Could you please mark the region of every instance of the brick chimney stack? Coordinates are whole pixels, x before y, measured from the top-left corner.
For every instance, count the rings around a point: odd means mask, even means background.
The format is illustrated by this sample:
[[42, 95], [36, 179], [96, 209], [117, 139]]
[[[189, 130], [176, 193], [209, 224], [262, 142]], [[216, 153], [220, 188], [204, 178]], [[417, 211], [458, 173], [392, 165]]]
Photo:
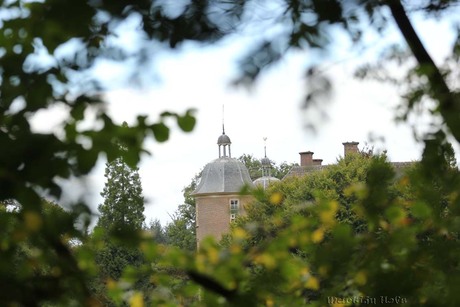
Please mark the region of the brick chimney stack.
[[345, 145], [344, 146], [344, 156], [346, 157], [348, 154], [353, 153], [358, 153], [359, 151], [358, 146], [359, 142], [345, 142], [341, 144]]
[[314, 152], [308, 151], [306, 152], [300, 152], [300, 166], [309, 166], [313, 165], [313, 156]]
[[322, 163], [323, 159], [313, 159], [312, 162], [313, 160], [313, 165], [318, 166], [322, 165]]

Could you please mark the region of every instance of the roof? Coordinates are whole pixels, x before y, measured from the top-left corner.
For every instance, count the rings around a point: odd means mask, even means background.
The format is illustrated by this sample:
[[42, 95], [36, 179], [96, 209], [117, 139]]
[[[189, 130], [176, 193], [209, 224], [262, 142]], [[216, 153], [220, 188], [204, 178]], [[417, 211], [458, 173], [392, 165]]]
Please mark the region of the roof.
[[269, 158], [265, 157], [261, 159], [261, 162], [262, 166], [269, 167], [271, 167], [271, 162]]
[[218, 139], [217, 144], [220, 145], [226, 145], [231, 144], [231, 140], [230, 139], [225, 133], [224, 131], [223, 133]]
[[[323, 170], [329, 167], [329, 165], [309, 165], [307, 166], [293, 166], [285, 176], [283, 179], [286, 178], [294, 176], [300, 177], [317, 171]], [[391, 166], [392, 165], [398, 175], [404, 169], [414, 164], [416, 162], [390, 162]]]
[[259, 178], [258, 178], [253, 182], [255, 186], [259, 186], [264, 188], [265, 190], [271, 183], [280, 181], [281, 180], [275, 177], [269, 176], [264, 176]]
[[294, 176], [300, 177], [316, 171], [322, 170], [328, 167], [328, 165], [310, 165], [308, 166], [293, 166], [285, 176], [284, 178], [286, 178]]
[[244, 186], [247, 185], [253, 188], [253, 184], [249, 175], [249, 173], [245, 165], [241, 162], [239, 160], [227, 157], [222, 157], [207, 164], [202, 173], [200, 182], [192, 195], [197, 196], [205, 194], [234, 193], [239, 193]]

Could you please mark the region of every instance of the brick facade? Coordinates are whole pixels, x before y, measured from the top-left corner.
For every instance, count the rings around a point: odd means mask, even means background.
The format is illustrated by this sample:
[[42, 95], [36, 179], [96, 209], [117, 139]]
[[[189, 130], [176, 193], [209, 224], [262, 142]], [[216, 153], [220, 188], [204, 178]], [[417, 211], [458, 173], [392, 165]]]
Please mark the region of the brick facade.
[[230, 231], [230, 222], [231, 218], [230, 201], [233, 200], [238, 200], [239, 204], [239, 209], [237, 213], [239, 215], [244, 215], [245, 213], [244, 207], [254, 199], [251, 195], [229, 194], [220, 194], [222, 195], [214, 194], [216, 195], [196, 196], [196, 227], [197, 245], [198, 248], [202, 239], [208, 236], [212, 236], [217, 240], [221, 239], [222, 235]]

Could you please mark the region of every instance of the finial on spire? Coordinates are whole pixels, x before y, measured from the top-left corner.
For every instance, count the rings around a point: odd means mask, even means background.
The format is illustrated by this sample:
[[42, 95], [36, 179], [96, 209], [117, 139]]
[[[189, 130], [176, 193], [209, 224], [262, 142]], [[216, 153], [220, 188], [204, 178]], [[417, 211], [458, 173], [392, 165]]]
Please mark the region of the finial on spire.
[[222, 133], [225, 134], [224, 119], [224, 103], [222, 106]]
[[263, 137], [264, 143], [264, 157], [266, 158], [267, 157], [266, 150], [266, 143], [267, 137]]

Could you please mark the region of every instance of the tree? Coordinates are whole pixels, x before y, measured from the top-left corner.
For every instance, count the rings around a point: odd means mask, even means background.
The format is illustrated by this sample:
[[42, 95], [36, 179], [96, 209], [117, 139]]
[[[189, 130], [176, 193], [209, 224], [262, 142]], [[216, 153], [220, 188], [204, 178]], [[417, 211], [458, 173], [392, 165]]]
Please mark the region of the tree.
[[[193, 251], [196, 249], [196, 235], [195, 212], [193, 207], [189, 207], [185, 204], [181, 204], [174, 214], [171, 217], [172, 221], [168, 223], [165, 227], [165, 232], [167, 236], [168, 244], [175, 246], [184, 250]], [[192, 219], [189, 218], [189, 216], [193, 215]]]
[[[96, 226], [95, 232], [101, 232], [103, 236], [101, 248], [97, 248], [95, 252], [95, 260], [99, 270], [99, 276], [96, 280], [94, 289], [96, 295], [107, 304], [111, 304], [110, 300], [105, 297], [106, 288], [102, 286], [110, 280], [119, 280], [127, 267], [140, 267], [144, 262], [142, 254], [138, 247], [125, 241], [117, 241], [113, 238], [123, 238], [136, 237], [136, 233], [142, 232], [145, 218], [144, 213], [144, 199], [142, 195], [142, 189], [138, 169], [134, 169], [124, 162], [122, 158], [118, 158], [106, 164], [105, 176], [107, 180], [104, 188], [101, 194], [104, 198], [103, 204], [99, 205], [100, 216]], [[136, 281], [136, 284], [146, 285], [146, 283], [141, 281]]]
[[168, 239], [167, 238], [165, 229], [162, 226], [160, 220], [156, 219], [151, 221], [149, 226], [148, 231], [152, 233], [153, 238], [154, 242], [155, 242], [159, 244], [167, 244]]
[[[239, 228], [251, 222], [259, 228], [246, 240], [248, 245], [259, 245], [263, 241], [270, 240], [277, 236], [280, 230], [287, 227], [294, 220], [293, 216], [302, 216], [308, 214], [308, 207], [316, 204], [323, 200], [336, 202], [337, 208], [336, 217], [338, 222], [350, 225], [356, 234], [366, 230], [365, 224], [356, 214], [353, 207], [356, 199], [349, 195], [349, 189], [365, 185], [367, 175], [374, 159], [385, 159], [385, 156], [376, 156], [363, 153], [359, 154], [350, 154], [343, 158], [338, 159], [336, 164], [329, 165], [323, 169], [311, 172], [301, 177], [291, 177], [270, 186], [266, 194], [262, 193], [256, 194], [258, 200], [247, 208], [248, 215], [239, 219], [234, 226]], [[275, 200], [279, 195], [279, 201]]]
[[196, 249], [196, 205], [194, 197], [190, 194], [195, 190], [198, 183], [198, 180], [201, 174], [195, 175], [190, 184], [183, 189], [184, 203], [180, 205], [173, 215], [171, 216], [172, 222], [168, 223], [165, 228], [165, 232], [168, 240], [168, 244], [178, 247], [184, 250], [193, 251]]
[[[185, 39], [202, 40], [215, 36], [216, 32], [198, 7], [206, 7], [194, 4], [187, 17], [173, 18], [166, 14], [160, 6], [153, 7], [150, 1], [136, 0], [123, 4], [77, 1], [17, 1], [0, 2], [2, 12], [0, 42], [3, 47], [0, 59], [0, 90], [2, 98], [0, 102], [0, 160], [9, 162], [0, 165], [0, 201], [12, 199], [21, 204], [21, 210], [16, 214], [1, 211], [1, 220], [12, 227], [4, 230], [1, 257], [4, 264], [13, 263], [16, 249], [28, 238], [39, 238], [31, 243], [36, 254], [56, 253], [56, 258], [38, 257], [32, 266], [54, 266], [56, 274], [47, 278], [30, 274], [21, 274], [10, 267], [4, 265], [0, 271], [1, 280], [9, 280], [8, 284], [2, 284], [2, 293], [9, 294], [2, 303], [9, 304], [19, 304], [30, 298], [34, 304], [40, 304], [44, 301], [57, 302], [71, 298], [80, 302], [91, 300], [87, 282], [93, 267], [89, 250], [82, 246], [76, 254], [61, 239], [69, 234], [84, 242], [87, 230], [79, 226], [81, 216], [90, 216], [89, 204], [75, 202], [71, 221], [61, 218], [55, 221], [48, 221], [42, 210], [41, 194], [45, 193], [58, 198], [62, 194], [58, 181], [73, 177], [80, 178], [92, 170], [100, 154], [105, 154], [110, 161], [123, 154], [128, 165], [135, 166], [144, 150], [144, 141], [149, 135], [159, 142], [165, 142], [169, 136], [169, 127], [165, 122], [165, 118], [174, 118], [182, 131], [191, 131], [196, 123], [192, 110], [187, 110], [182, 114], [166, 112], [153, 120], [141, 115], [130, 128], [115, 123], [103, 108], [103, 86], [89, 73], [99, 59], [103, 58], [114, 61], [121, 61], [135, 58], [141, 63], [143, 58], [141, 50], [131, 53], [121, 45], [110, 41], [116, 34], [116, 25], [133, 16], [142, 16], [143, 26], [142, 32], [153, 40], [166, 43], [165, 48], [176, 46]], [[33, 130], [29, 120], [38, 111], [49, 110], [57, 106], [63, 107], [68, 112], [58, 131], [38, 132]], [[93, 110], [100, 127], [84, 128], [81, 124], [87, 114]], [[130, 145], [130, 152], [121, 153], [116, 144], [119, 140]], [[186, 26], [191, 23], [199, 25], [199, 29]], [[70, 46], [70, 53], [60, 52]], [[60, 288], [55, 284], [64, 285], [68, 288]]]
[[[69, 254], [74, 245], [73, 239], [81, 234], [74, 227], [76, 214], [65, 210], [53, 201], [41, 199], [41, 211], [23, 211], [20, 204], [9, 201], [10, 209], [0, 204], [0, 219], [3, 242], [8, 242], [8, 238], [15, 238], [9, 246], [4, 246], [0, 255], [0, 286], [5, 290], [0, 292], [0, 302], [7, 302], [14, 301], [21, 305], [36, 305], [37, 301], [44, 301], [53, 302], [63, 305], [69, 305], [78, 303], [78, 299], [74, 296], [61, 296], [57, 299], [53, 292], [46, 292], [49, 287], [61, 293], [74, 292], [77, 297], [87, 294], [84, 287], [74, 279], [85, 276], [77, 273], [72, 274], [69, 270], [78, 268], [68, 259], [71, 259]], [[60, 241], [53, 240], [53, 234], [59, 230]], [[26, 228], [22, 227], [20, 220], [24, 220]]]
[[[450, 145], [444, 142], [442, 152], [427, 154], [433, 158], [437, 157], [437, 162], [429, 166], [438, 169], [435, 174], [428, 170], [425, 163], [414, 163], [403, 172], [398, 174], [391, 163], [387, 162], [384, 156], [351, 156], [341, 160], [336, 165], [304, 177], [278, 183], [270, 188], [267, 194], [258, 194], [258, 201], [250, 208], [248, 217], [239, 221], [226, 245], [230, 251], [239, 246], [248, 257], [235, 253], [230, 258], [240, 256], [239, 261], [247, 264], [246, 274], [252, 276], [246, 279], [233, 278], [235, 283], [250, 280], [246, 294], [219, 293], [230, 300], [245, 297], [259, 297], [259, 302], [269, 299], [274, 304], [288, 303], [293, 304], [323, 305], [327, 302], [365, 304], [381, 301], [381, 297], [418, 306], [422, 295], [424, 301], [437, 304], [458, 299], [453, 286], [443, 291], [444, 283], [450, 274], [458, 268], [453, 249], [458, 248], [459, 240], [456, 226], [451, 223], [458, 218], [458, 210], [454, 209], [459, 198], [448, 199], [459, 186], [459, 170], [451, 166]], [[446, 260], [437, 249], [454, 253]], [[209, 245], [206, 252], [211, 255], [215, 247]], [[236, 266], [229, 265], [228, 271], [220, 272], [229, 274]], [[427, 144], [427, 148], [439, 148], [431, 144]], [[375, 266], [384, 263], [383, 267]], [[223, 258], [222, 262], [230, 260]]]
[[99, 210], [101, 214], [98, 221], [97, 226], [110, 231], [118, 231], [128, 228], [134, 230], [138, 230], [142, 229], [145, 218], [144, 213], [144, 199], [142, 195], [142, 189], [138, 169], [133, 169], [120, 158], [118, 158], [113, 161], [106, 164], [105, 176], [107, 179], [105, 186], [101, 194], [104, 198], [103, 204], [99, 205]]
[[[254, 180], [262, 176], [262, 165], [260, 160], [255, 158], [252, 155], [244, 154], [238, 158], [246, 167], [248, 169], [251, 179]], [[284, 162], [279, 165], [271, 161], [272, 165], [270, 172], [272, 176], [281, 179], [284, 177], [295, 164], [291, 163]]]

